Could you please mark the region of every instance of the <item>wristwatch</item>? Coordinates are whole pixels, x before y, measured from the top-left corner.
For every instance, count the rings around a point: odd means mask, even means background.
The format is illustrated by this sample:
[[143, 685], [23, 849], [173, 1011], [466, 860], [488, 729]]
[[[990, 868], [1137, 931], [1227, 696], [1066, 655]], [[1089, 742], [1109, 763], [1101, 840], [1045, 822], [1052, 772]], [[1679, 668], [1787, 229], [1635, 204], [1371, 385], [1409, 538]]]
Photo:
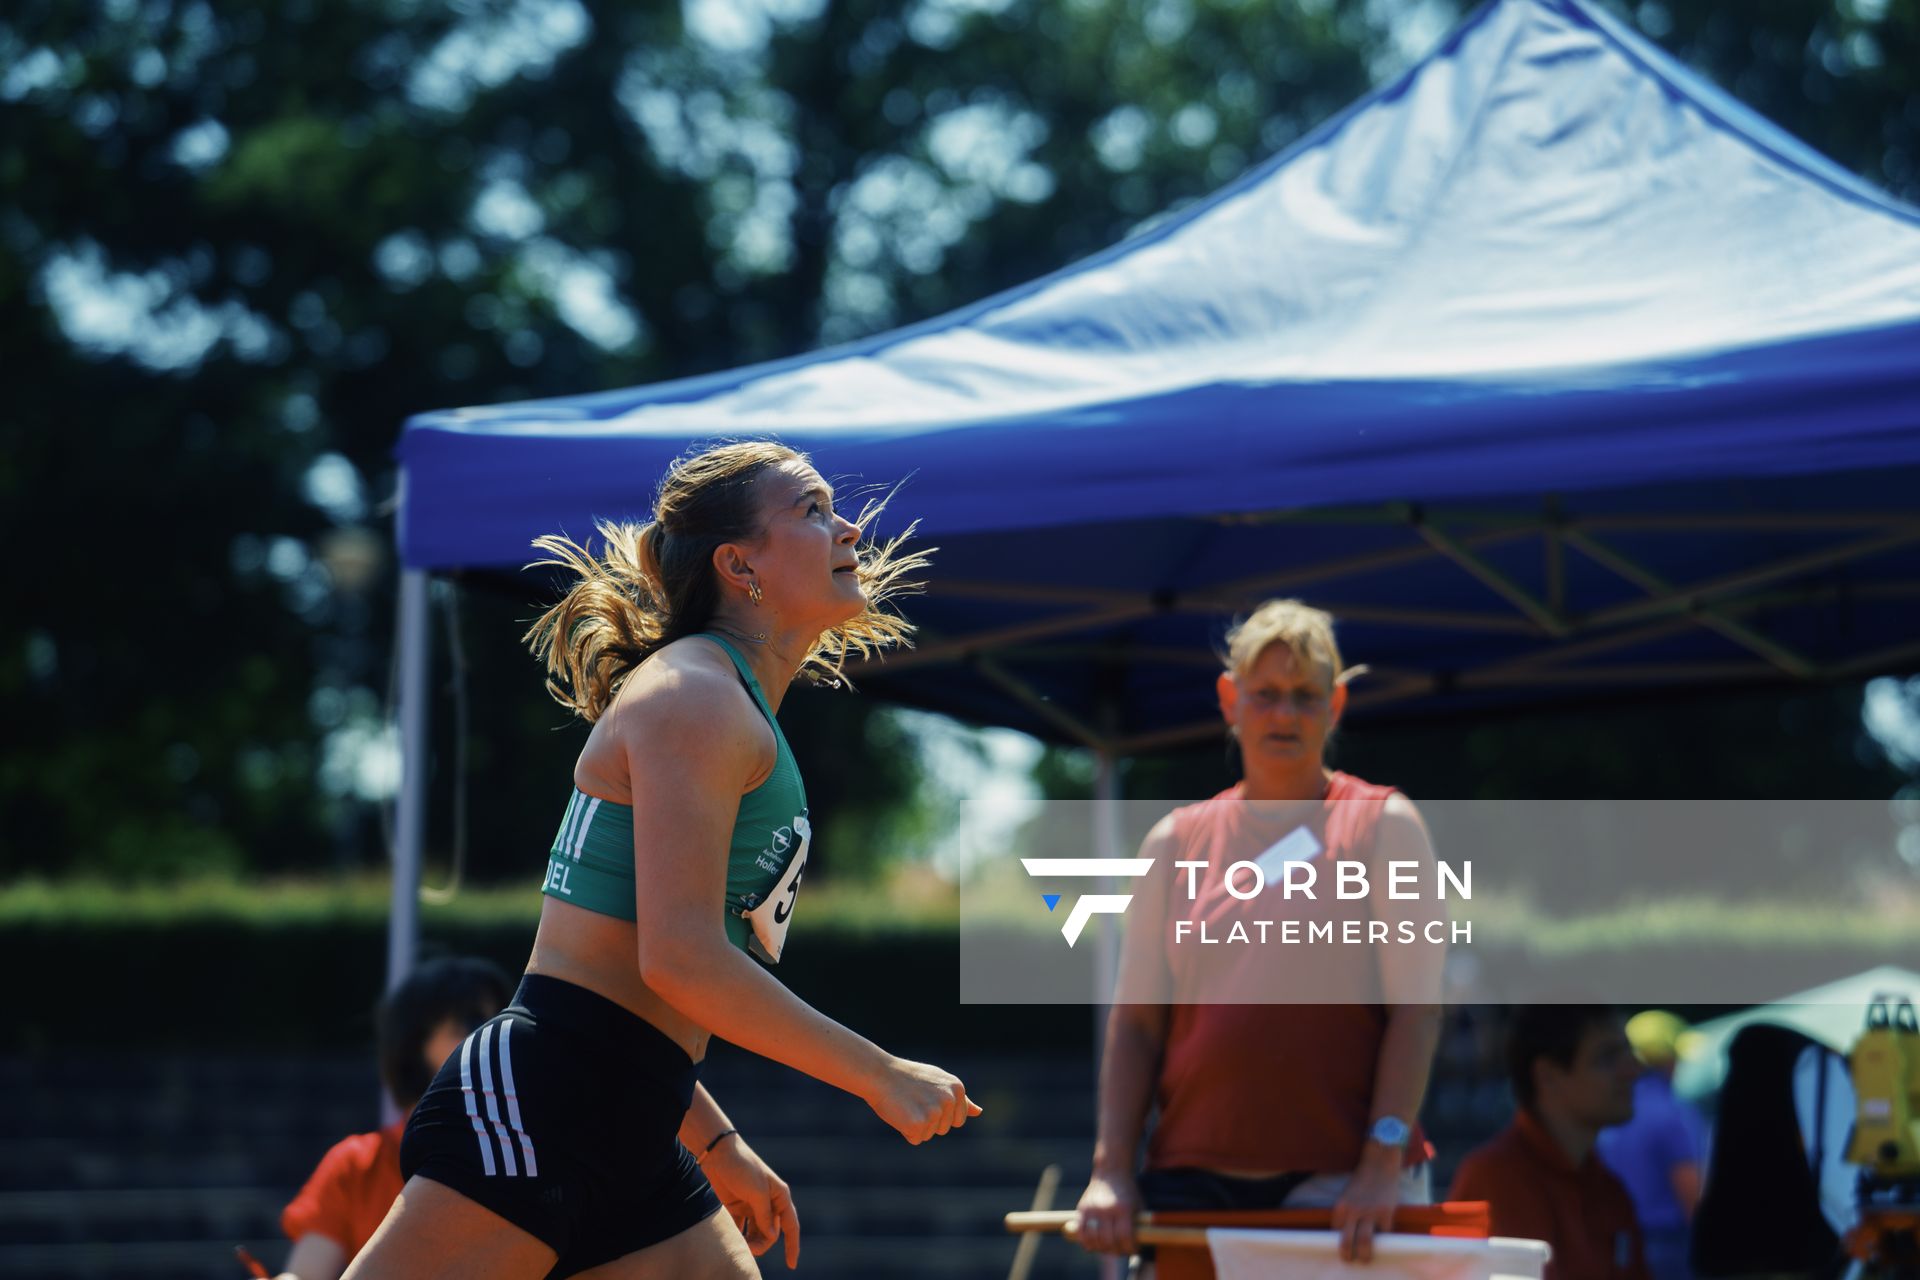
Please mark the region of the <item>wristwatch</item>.
[[1375, 1121], [1370, 1130], [1368, 1136], [1370, 1141], [1397, 1149], [1404, 1149], [1410, 1140], [1411, 1131], [1407, 1123], [1394, 1116], [1384, 1116]]

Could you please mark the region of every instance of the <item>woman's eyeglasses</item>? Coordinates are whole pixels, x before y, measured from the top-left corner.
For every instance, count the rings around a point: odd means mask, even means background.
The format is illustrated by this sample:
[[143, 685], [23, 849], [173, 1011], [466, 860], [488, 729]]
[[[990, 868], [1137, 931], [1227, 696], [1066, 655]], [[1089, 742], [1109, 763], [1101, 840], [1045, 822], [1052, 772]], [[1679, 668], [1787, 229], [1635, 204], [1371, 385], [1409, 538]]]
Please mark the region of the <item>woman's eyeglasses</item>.
[[1319, 713], [1328, 705], [1328, 695], [1322, 691], [1307, 689], [1284, 690], [1256, 689], [1246, 696], [1258, 710], [1271, 712], [1285, 706], [1300, 715], [1311, 715]]

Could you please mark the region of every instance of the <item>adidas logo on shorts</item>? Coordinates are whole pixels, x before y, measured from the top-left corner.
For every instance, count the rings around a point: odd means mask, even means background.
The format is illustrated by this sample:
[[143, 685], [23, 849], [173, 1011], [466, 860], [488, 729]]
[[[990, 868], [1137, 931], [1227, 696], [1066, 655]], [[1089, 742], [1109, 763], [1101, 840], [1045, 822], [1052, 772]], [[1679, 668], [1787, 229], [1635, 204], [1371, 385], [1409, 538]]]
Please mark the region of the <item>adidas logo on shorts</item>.
[[[534, 1143], [523, 1127], [512, 1069], [510, 1039], [513, 1023], [511, 1018], [485, 1024], [463, 1042], [460, 1053], [461, 1091], [479, 1145], [484, 1172], [489, 1178], [496, 1175], [538, 1177]], [[495, 1087], [493, 1034], [498, 1026], [498, 1091]], [[476, 1061], [479, 1084], [475, 1087]], [[496, 1139], [499, 1159], [496, 1163]]]

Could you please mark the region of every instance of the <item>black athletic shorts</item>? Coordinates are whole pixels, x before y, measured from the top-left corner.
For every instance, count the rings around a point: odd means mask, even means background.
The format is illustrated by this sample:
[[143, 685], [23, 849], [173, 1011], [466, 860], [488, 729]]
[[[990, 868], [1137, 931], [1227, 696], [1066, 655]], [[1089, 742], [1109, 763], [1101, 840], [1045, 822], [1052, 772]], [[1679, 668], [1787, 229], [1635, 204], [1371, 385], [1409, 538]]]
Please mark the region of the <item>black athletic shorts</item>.
[[1268, 1210], [1281, 1208], [1291, 1193], [1314, 1176], [1311, 1172], [1285, 1173], [1271, 1177], [1251, 1178], [1222, 1175], [1200, 1168], [1174, 1167], [1145, 1170], [1136, 1178], [1143, 1206], [1150, 1210], [1172, 1211], [1203, 1210]]
[[722, 1206], [677, 1134], [696, 1087], [697, 1065], [665, 1034], [613, 1002], [572, 983], [526, 974], [507, 1009], [475, 1030], [441, 1069], [409, 1118], [400, 1150], [403, 1179], [418, 1175], [449, 1187], [541, 1239], [560, 1256], [548, 1279], [558, 1280], [670, 1238], [709, 1217]]

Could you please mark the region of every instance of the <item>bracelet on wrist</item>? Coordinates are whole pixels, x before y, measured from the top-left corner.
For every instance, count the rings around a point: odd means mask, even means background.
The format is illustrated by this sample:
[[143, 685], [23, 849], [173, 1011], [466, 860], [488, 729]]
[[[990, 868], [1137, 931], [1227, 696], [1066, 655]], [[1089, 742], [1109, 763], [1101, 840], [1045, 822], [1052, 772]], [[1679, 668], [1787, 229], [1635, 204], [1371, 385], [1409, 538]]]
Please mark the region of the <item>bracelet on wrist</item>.
[[729, 1127], [715, 1136], [707, 1145], [699, 1157], [697, 1157], [696, 1163], [703, 1162], [706, 1157], [711, 1154], [724, 1139], [738, 1134], [738, 1129]]

